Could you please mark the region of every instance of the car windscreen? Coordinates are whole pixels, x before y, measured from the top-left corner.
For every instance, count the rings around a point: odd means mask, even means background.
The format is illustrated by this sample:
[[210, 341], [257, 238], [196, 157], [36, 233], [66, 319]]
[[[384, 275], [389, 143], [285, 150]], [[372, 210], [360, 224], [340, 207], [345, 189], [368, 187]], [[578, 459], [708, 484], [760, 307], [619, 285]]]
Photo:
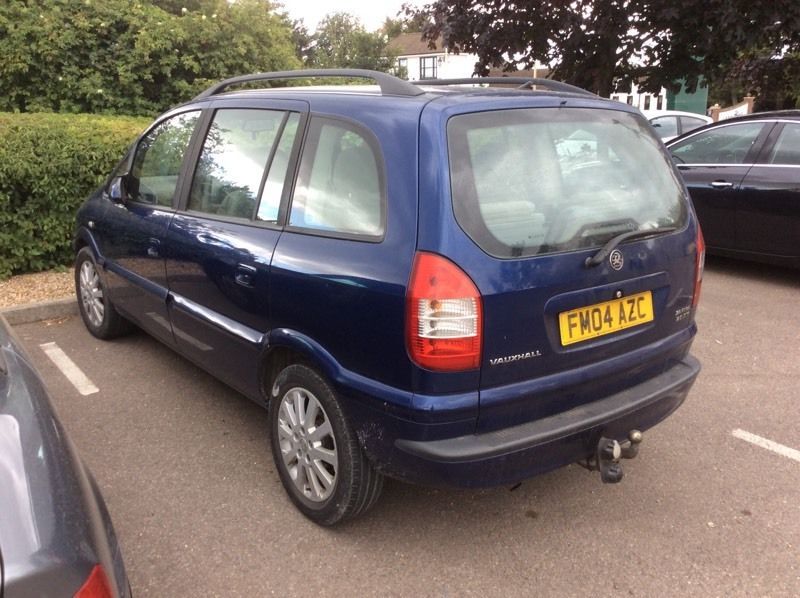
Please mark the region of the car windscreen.
[[485, 252], [504, 259], [597, 247], [622, 232], [670, 227], [682, 228], [687, 217], [682, 188], [660, 144], [645, 120], [629, 113], [607, 109], [561, 108], [533, 108], [477, 112], [450, 117], [447, 128], [452, 196], [456, 220], [465, 231]]

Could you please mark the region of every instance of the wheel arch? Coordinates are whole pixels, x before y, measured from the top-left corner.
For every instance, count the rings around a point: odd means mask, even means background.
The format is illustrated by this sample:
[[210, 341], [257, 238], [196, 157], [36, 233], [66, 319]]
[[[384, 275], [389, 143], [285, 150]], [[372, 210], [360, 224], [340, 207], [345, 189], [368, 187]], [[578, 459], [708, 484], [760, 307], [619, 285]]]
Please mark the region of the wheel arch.
[[323, 349], [321, 345], [309, 337], [297, 331], [286, 329], [278, 329], [270, 332], [267, 336], [260, 369], [261, 374], [260, 385], [262, 394], [266, 404], [271, 399], [274, 381], [280, 372], [288, 366], [294, 364], [303, 364], [315, 370], [336, 388], [342, 380], [342, 368], [329, 352]]
[[89, 247], [92, 252], [94, 257], [98, 264], [102, 266], [104, 261], [96, 241], [90, 230], [87, 228], [82, 226], [77, 229], [73, 242], [73, 248], [75, 256], [83, 247]]

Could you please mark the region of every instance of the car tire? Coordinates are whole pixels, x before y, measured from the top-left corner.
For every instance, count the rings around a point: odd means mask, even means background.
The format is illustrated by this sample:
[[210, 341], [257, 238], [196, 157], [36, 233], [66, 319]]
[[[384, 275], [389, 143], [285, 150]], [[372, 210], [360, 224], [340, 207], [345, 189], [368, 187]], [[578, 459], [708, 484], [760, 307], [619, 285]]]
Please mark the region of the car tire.
[[92, 252], [87, 246], [78, 251], [75, 262], [75, 285], [80, 314], [84, 324], [91, 334], [96, 337], [105, 340], [111, 339], [128, 333], [133, 326], [119, 314], [110, 300], [106, 286], [100, 273]]
[[294, 504], [306, 517], [323, 526], [330, 526], [363, 513], [375, 504], [382, 491], [384, 476], [376, 471], [364, 454], [332, 388], [317, 372], [305, 365], [295, 364], [287, 367], [278, 375], [273, 386], [269, 412], [270, 437], [273, 459], [283, 486]]

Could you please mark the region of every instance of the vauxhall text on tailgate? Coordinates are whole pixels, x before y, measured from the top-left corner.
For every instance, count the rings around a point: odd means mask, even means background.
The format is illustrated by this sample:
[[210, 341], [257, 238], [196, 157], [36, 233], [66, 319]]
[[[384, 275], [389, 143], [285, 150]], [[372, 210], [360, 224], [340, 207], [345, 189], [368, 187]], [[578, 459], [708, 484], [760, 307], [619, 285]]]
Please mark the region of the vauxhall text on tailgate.
[[[703, 268], [704, 244], [694, 213], [670, 160], [645, 120], [632, 109], [558, 82], [522, 79], [518, 90], [455, 86], [446, 80], [412, 84], [385, 74], [353, 69], [253, 74], [222, 82], [159, 118], [140, 138], [103, 186], [80, 207], [75, 237], [77, 293], [84, 323], [95, 337], [112, 338], [137, 325], [269, 410], [269, 435], [275, 467], [296, 508], [316, 522], [327, 526], [367, 510], [378, 498], [386, 475], [413, 482], [473, 486], [510, 484], [578, 460], [609, 482], [622, 478], [620, 459], [636, 456], [645, 431], [681, 405], [701, 368], [690, 353]], [[277, 80], [331, 77], [372, 78], [373, 87], [274, 87]], [[270, 89], [253, 89], [258, 80]]]

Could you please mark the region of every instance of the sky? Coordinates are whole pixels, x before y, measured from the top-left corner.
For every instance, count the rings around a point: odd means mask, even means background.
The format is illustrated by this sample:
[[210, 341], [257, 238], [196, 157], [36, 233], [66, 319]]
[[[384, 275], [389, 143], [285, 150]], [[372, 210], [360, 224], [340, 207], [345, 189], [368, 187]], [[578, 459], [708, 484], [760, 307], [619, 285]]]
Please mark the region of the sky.
[[420, 6], [426, 3], [422, 0], [336, 0], [329, 2], [322, 0], [282, 0], [283, 7], [293, 19], [303, 19], [307, 28], [312, 32], [320, 21], [330, 12], [347, 12], [359, 18], [366, 28], [371, 31], [378, 29], [383, 23], [386, 16], [395, 18], [404, 3]]

